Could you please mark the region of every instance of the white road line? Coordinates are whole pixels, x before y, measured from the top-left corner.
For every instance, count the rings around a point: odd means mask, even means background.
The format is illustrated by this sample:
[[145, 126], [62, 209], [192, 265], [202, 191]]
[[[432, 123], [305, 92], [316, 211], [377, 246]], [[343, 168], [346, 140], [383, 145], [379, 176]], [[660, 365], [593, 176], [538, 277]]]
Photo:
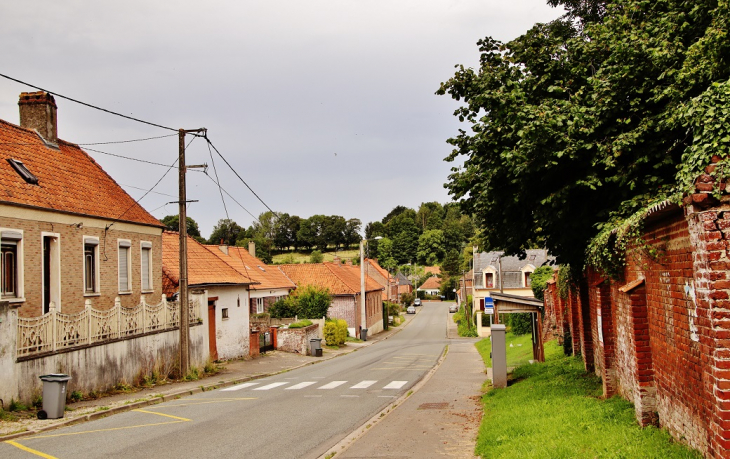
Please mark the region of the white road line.
[[344, 394], [340, 395], [340, 397], [349, 398], [358, 398], [361, 396], [357, 395], [347, 395]]
[[220, 390], [223, 391], [236, 391], [249, 387], [259, 384], [258, 382], [246, 382], [248, 383], [244, 383], [226, 388]]
[[264, 386], [253, 389], [254, 390], [269, 390], [289, 383], [287, 382], [275, 382]]
[[310, 381], [312, 382], [302, 382], [290, 387], [285, 388], [285, 390], [296, 390], [301, 389], [307, 387], [316, 383], [315, 381]]
[[354, 389], [365, 389], [369, 387], [377, 382], [376, 380], [365, 380], [349, 388]]
[[331, 382], [318, 388], [319, 389], [333, 389], [341, 385], [346, 383], [348, 381], [333, 381]]
[[403, 387], [409, 381], [392, 381], [392, 382], [385, 386], [384, 389], [399, 389]]

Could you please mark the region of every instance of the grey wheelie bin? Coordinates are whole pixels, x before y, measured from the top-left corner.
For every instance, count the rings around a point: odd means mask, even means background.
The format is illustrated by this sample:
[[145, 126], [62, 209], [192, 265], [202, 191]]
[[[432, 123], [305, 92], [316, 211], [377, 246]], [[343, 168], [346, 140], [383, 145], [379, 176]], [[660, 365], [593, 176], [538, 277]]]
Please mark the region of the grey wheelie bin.
[[320, 357], [324, 354], [322, 354], [322, 350], [321, 343], [322, 339], [318, 338], [311, 338], [310, 341], [310, 347], [311, 355], [313, 356]]
[[43, 391], [42, 408], [37, 415], [39, 419], [55, 419], [64, 417], [67, 382], [71, 379], [69, 375], [63, 374], [49, 374], [40, 376], [40, 378], [43, 382]]

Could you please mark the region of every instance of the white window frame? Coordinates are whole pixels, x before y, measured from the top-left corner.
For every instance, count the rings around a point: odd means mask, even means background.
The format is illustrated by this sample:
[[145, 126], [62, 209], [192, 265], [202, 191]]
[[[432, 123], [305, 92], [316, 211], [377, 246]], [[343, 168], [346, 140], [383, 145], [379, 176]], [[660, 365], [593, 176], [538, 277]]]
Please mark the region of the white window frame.
[[[51, 246], [51, 264], [53, 265], [50, 276], [50, 300], [55, 306], [57, 312], [61, 312], [62, 301], [61, 290], [61, 268], [62, 264], [61, 257], [61, 238], [59, 233], [41, 232], [40, 246], [41, 248], [41, 260], [43, 259], [43, 242], [46, 237], [55, 240], [55, 247]], [[41, 279], [45, 278], [44, 263], [41, 261]], [[42, 286], [42, 280], [41, 283], [41, 290], [43, 293]], [[42, 305], [46, 304], [43, 301]]]
[[521, 268], [522, 278], [522, 287], [525, 288], [529, 288], [529, 286], [527, 286], [526, 279], [526, 274], [529, 273], [530, 275], [534, 272], [535, 268], [532, 264], [529, 264]]
[[256, 298], [256, 308], [257, 314], [260, 314], [264, 312], [264, 298], [262, 297], [260, 298]]
[[[493, 289], [497, 288], [497, 281], [498, 283], [497, 276], [497, 271], [491, 266], [484, 269], [483, 274], [483, 288], [486, 289]], [[487, 277], [488, 274], [492, 274], [492, 287], [488, 286]]]
[[[117, 239], [118, 263], [118, 281], [117, 285], [119, 294], [132, 294], [132, 273], [131, 240], [123, 239]], [[125, 252], [121, 249], [126, 249], [126, 260], [127, 282], [126, 289], [122, 289], [122, 253]]]
[[[14, 242], [16, 247], [15, 256], [16, 257], [15, 264], [16, 275], [15, 278], [15, 296], [4, 296], [0, 291], [0, 296], [2, 296], [2, 300], [12, 303], [25, 302], [24, 293], [24, 234], [23, 230], [11, 228], [0, 228], [0, 246], [2, 243], [2, 233], [13, 234], [13, 239], [6, 237], [6, 242]], [[5, 272], [2, 272], [2, 263], [0, 263], [0, 275], [4, 276]], [[17, 237], [18, 233], [20, 236], [18, 240]]]
[[[82, 239], [82, 250], [83, 282], [83, 288], [84, 296], [100, 296], [100, 276], [99, 253], [99, 244], [100, 242], [98, 237], [88, 236], [84, 236]], [[88, 290], [87, 279], [86, 250], [86, 245], [94, 245], [93, 255], [94, 275], [94, 283], [92, 291]]]
[[[153, 271], [152, 242], [148, 241], [140, 241], [140, 281], [141, 291], [144, 293], [149, 293], [154, 291], [153, 274], [152, 276]], [[145, 288], [144, 282], [146, 273], [149, 285]], [[145, 257], [147, 260], [147, 269], [144, 268]]]

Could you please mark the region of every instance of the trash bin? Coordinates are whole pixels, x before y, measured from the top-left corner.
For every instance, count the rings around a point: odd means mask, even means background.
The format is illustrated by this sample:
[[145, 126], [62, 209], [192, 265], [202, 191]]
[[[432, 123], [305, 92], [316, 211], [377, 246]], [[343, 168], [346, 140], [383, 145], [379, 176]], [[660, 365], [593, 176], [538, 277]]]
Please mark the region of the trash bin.
[[38, 419], [55, 419], [64, 417], [67, 382], [71, 379], [69, 375], [63, 374], [49, 374], [40, 376], [40, 378], [43, 382], [43, 388], [42, 409], [37, 413]]
[[363, 341], [367, 341], [367, 337], [368, 329], [366, 328], [362, 328], [360, 332], [360, 339]]
[[313, 356], [320, 357], [324, 354], [321, 347], [321, 343], [322, 339], [318, 338], [311, 338], [310, 341], [310, 347], [311, 355]]

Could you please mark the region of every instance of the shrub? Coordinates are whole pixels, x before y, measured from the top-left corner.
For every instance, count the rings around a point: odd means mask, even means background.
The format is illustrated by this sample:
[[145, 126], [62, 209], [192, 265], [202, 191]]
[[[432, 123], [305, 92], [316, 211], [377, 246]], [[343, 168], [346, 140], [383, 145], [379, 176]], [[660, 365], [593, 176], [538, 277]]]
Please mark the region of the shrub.
[[310, 256], [310, 263], [322, 263], [324, 258], [322, 252], [318, 250], [313, 250]]
[[345, 320], [340, 319], [336, 321], [337, 325], [337, 333], [338, 345], [344, 344], [347, 338], [348, 334], [348, 330], [347, 323]]
[[414, 301], [415, 299], [415, 294], [413, 293], [402, 293], [400, 297], [401, 303], [406, 307], [410, 306]]
[[302, 288], [297, 288], [293, 296], [298, 305], [298, 316], [301, 318], [318, 319], [327, 316], [328, 310], [332, 300], [331, 296], [328, 289], [309, 285]]
[[288, 325], [288, 328], [292, 329], [299, 328], [303, 328], [312, 325], [312, 321], [308, 319], [305, 319], [292, 323]]
[[547, 282], [553, 278], [554, 272], [553, 268], [550, 266], [539, 266], [531, 275], [531, 288], [535, 297], [540, 300], [544, 300], [544, 291], [547, 286]]
[[517, 313], [515, 314], [510, 314], [510, 322], [511, 332], [516, 335], [524, 335], [532, 332], [532, 319], [530, 313]]
[[298, 316], [299, 310], [298, 303], [294, 297], [290, 295], [283, 298], [275, 302], [269, 309], [269, 316], [276, 318], [289, 318]]
[[337, 334], [337, 325], [335, 321], [326, 321], [323, 332], [326, 344], [332, 346], [336, 346], [338, 341]]
[[21, 402], [11, 398], [10, 403], [8, 409], [8, 411], [12, 412], [17, 411], [24, 411], [28, 409], [28, 407]]

